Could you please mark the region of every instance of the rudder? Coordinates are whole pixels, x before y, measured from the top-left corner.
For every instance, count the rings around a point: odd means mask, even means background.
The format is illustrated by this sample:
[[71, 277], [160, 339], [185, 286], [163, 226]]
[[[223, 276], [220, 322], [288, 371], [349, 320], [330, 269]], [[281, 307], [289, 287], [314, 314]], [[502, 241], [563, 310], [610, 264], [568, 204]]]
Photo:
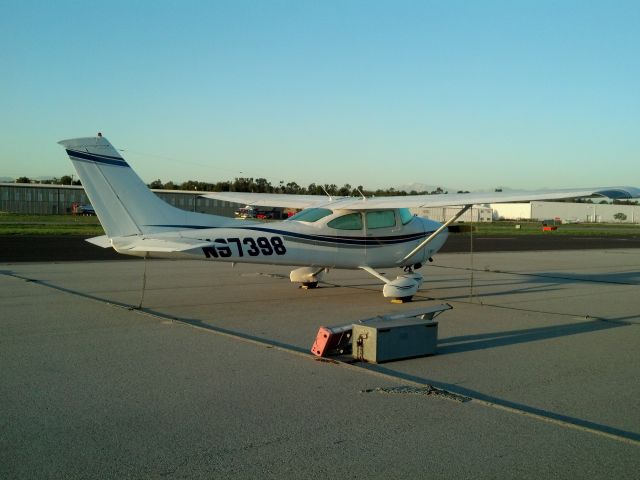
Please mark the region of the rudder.
[[106, 234], [111, 238], [196, 228], [206, 228], [219, 226], [227, 221], [225, 217], [189, 212], [175, 208], [156, 196], [146, 185], [105, 137], [99, 136], [70, 139], [57, 142], [64, 147], [76, 170], [88, 197], [93, 206]]

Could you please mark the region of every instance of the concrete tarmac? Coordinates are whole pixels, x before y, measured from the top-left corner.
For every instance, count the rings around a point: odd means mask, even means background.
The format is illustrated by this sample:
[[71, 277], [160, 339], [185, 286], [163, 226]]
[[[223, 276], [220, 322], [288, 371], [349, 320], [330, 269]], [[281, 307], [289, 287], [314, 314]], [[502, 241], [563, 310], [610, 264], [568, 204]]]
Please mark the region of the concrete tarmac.
[[[108, 261], [1, 264], [0, 284], [0, 478], [510, 478], [636, 478], [640, 469], [640, 249], [462, 254], [439, 254], [435, 263], [420, 270], [427, 280], [412, 304], [393, 305], [382, 297], [379, 281], [364, 272], [332, 271], [318, 290], [303, 290], [288, 282], [288, 267], [221, 264], [203, 261], [146, 261], [146, 289], [140, 295], [145, 263]], [[308, 353], [319, 325], [335, 325], [445, 302], [455, 308], [439, 316], [439, 353], [435, 356], [375, 365], [318, 360]]]

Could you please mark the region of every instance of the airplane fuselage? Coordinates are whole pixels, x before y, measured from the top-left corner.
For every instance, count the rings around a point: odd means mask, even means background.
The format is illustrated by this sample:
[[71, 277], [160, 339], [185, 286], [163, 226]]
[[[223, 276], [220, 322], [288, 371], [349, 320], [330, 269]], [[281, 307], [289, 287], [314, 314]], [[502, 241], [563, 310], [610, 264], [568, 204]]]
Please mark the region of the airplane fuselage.
[[[364, 266], [375, 268], [397, 267], [425, 262], [442, 247], [447, 237], [447, 230], [439, 234], [428, 246], [404, 261], [401, 260], [442, 224], [434, 221], [414, 216], [401, 218], [400, 208], [369, 212], [345, 210], [332, 211], [318, 220], [310, 221], [291, 219], [277, 222], [242, 224], [236, 226], [182, 230], [178, 236], [200, 242], [197, 247], [182, 253], [215, 261], [246, 263], [255, 263], [334, 268], [358, 268]], [[130, 253], [125, 250], [118, 250], [122, 253]]]

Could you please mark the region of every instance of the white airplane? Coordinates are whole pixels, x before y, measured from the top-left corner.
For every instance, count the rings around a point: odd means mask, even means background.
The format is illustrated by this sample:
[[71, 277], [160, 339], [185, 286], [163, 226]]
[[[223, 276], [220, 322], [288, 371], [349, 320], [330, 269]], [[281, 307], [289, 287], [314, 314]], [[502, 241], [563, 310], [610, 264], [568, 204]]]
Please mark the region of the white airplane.
[[[403, 301], [410, 300], [423, 283], [423, 275], [414, 271], [431, 259], [446, 241], [449, 225], [475, 204], [571, 198], [598, 195], [619, 199], [640, 197], [640, 189], [631, 187], [613, 187], [522, 192], [399, 196], [377, 198], [245, 193], [234, 192], [210, 193], [202, 196], [254, 206], [287, 207], [304, 209], [293, 217], [280, 222], [260, 223], [185, 211], [171, 206], [152, 193], [114, 147], [101, 135], [59, 141], [66, 150], [107, 235], [87, 240], [102, 247], [113, 247], [118, 253], [147, 257], [166, 257], [189, 256], [216, 261], [298, 266], [290, 274], [291, 281], [313, 289], [329, 269], [362, 269], [382, 281], [384, 297]], [[407, 208], [461, 205], [460, 211], [444, 224], [412, 215]], [[385, 278], [377, 269], [402, 268], [403, 272], [394, 279]]]

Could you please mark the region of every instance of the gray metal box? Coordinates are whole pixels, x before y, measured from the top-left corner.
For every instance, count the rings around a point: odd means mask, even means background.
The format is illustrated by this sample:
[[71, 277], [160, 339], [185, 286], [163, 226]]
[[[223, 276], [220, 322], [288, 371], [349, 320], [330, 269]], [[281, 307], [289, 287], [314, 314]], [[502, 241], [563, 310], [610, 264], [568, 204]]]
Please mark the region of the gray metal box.
[[438, 322], [414, 318], [393, 320], [381, 320], [369, 322], [365, 324], [353, 324], [353, 334], [352, 338], [353, 346], [352, 354], [354, 358], [376, 363], [435, 354], [437, 349], [437, 338]]

